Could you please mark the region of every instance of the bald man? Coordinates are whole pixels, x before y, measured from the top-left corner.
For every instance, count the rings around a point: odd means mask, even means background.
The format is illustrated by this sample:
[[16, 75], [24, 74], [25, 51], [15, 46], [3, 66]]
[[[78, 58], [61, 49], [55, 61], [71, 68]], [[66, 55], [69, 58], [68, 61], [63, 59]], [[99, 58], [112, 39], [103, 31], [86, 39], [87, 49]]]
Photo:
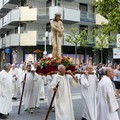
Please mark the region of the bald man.
[[98, 80], [96, 74], [93, 73], [94, 74], [88, 74], [88, 72], [92, 73], [93, 72], [93, 67], [90, 65], [89, 65], [86, 67], [85, 74], [82, 74], [81, 77], [81, 96], [82, 98], [84, 111], [82, 116], [82, 120], [96, 120], [97, 115], [95, 114], [97, 114], [96, 111], [96, 91]]
[[114, 77], [114, 72], [112, 68], [111, 67], [107, 67], [105, 70], [105, 76], [103, 76], [103, 77], [99, 83], [98, 86], [98, 94], [97, 109], [97, 120], [119, 120], [118, 114], [117, 112], [119, 108], [118, 104], [115, 98], [114, 90], [113, 88], [111, 79]]
[[50, 82], [50, 86], [53, 91], [56, 90], [55, 88], [58, 82], [59, 82], [59, 86], [55, 97], [55, 110], [56, 120], [75, 120], [74, 115], [72, 100], [71, 95], [70, 85], [76, 85], [74, 84], [78, 85], [75, 83], [78, 83], [78, 81], [74, 75], [73, 75], [71, 71], [67, 71], [67, 75], [66, 73], [66, 69], [64, 65], [59, 65], [58, 68], [59, 73], [55, 75], [51, 83]]

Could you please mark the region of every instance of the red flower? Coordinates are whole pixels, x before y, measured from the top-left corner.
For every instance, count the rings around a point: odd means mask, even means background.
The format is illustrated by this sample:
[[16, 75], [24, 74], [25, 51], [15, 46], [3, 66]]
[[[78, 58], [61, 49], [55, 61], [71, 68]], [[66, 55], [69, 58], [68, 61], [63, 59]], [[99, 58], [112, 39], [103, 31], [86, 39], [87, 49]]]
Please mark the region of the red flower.
[[50, 61], [49, 63], [48, 61], [47, 65], [51, 65]]
[[50, 60], [50, 57], [48, 57], [48, 60]]
[[64, 63], [64, 57], [61, 62]]

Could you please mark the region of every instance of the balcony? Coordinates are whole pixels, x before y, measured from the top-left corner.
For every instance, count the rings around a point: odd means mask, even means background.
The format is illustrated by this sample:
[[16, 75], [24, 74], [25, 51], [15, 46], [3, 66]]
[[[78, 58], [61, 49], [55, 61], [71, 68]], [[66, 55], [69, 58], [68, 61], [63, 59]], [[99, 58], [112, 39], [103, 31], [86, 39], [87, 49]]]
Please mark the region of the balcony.
[[[37, 11], [37, 17], [39, 22], [42, 23], [47, 23], [51, 20], [49, 19], [53, 19], [56, 12], [59, 12], [63, 15], [63, 8], [56, 6], [52, 7], [38, 8]], [[64, 16], [62, 16], [62, 17], [63, 17]]]
[[67, 23], [72, 24], [80, 22], [80, 10], [78, 9], [76, 9], [64, 8], [64, 18], [63, 16], [65, 23], [69, 24]]
[[[45, 33], [38, 33], [37, 36], [38, 36], [37, 39], [37, 44], [40, 45], [44, 45], [45, 41], [44, 39], [45, 35]], [[46, 43], [50, 45], [51, 45], [51, 32], [48, 33], [48, 38], [46, 38]]]
[[19, 46], [19, 37], [20, 39], [19, 34], [12, 34], [10, 35], [9, 35], [5, 37], [0, 39], [1, 42], [0, 43], [1, 48], [9, 47], [14, 46]]
[[7, 14], [7, 15], [2, 18], [2, 27], [8, 29], [6, 28], [11, 29], [19, 25], [21, 21], [22, 22], [26, 22], [27, 20], [27, 22], [36, 21], [37, 19], [37, 9], [35, 8], [23, 7], [21, 7], [17, 9], [14, 9]]
[[36, 46], [37, 44], [37, 31], [28, 31], [28, 32], [20, 34], [20, 46]]
[[0, 19], [0, 30], [2, 27], [2, 19]]
[[104, 18], [104, 17], [99, 14], [96, 14], [95, 18], [96, 16], [96, 25], [101, 25], [103, 23], [108, 23], [108, 20]]
[[5, 10], [6, 8], [6, 11], [10, 11], [11, 9], [15, 9], [16, 7], [20, 5], [20, 1], [18, 0], [1, 0], [0, 3], [1, 4], [0, 7], [1, 10]]
[[28, 32], [20, 34], [11, 34], [5, 37], [0, 39], [0, 48], [10, 47], [15, 46], [36, 46], [37, 41], [36, 43], [37, 39], [37, 32], [35, 31], [28, 31]]
[[[84, 1], [84, 3], [87, 3], [88, 5], [88, 3], [91, 4], [92, 4], [93, 0], [78, 0], [74, 0], [74, 2], [82, 3]], [[69, 1], [70, 0], [68, 0], [68, 1]]]
[[87, 24], [95, 24], [95, 14], [93, 13], [82, 11], [78, 10], [80, 9], [71, 8], [73, 7], [66, 8], [66, 7], [64, 8], [56, 6], [51, 6], [53, 7], [45, 8], [41, 8], [37, 9], [37, 21], [40, 23], [47, 23], [51, 20], [49, 19], [53, 19], [55, 15], [56, 11], [57, 12], [61, 13], [61, 19], [65, 20], [64, 21], [64, 23], [70, 24], [79, 23], [81, 22]]
[[39, 22], [40, 20], [40, 23], [44, 23], [42, 24], [49, 22], [49, 8], [38, 8], [37, 11], [37, 18]]
[[80, 21], [84, 23], [90, 23], [93, 24], [91, 23], [95, 24], [95, 14], [93, 13], [88, 12], [84, 11], [80, 11]]

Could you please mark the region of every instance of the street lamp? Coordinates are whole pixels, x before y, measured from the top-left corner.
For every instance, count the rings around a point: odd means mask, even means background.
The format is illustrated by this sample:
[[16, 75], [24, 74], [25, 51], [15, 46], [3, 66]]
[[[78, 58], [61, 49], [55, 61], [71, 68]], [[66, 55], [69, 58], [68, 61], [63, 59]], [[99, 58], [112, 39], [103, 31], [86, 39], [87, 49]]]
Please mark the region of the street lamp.
[[48, 31], [45, 32], [45, 37], [43, 37], [43, 41], [45, 41], [44, 46], [44, 52], [43, 53], [45, 57], [47, 55], [46, 46], [46, 41], [48, 37]]
[[43, 41], [45, 42], [44, 45], [44, 52], [43, 53], [45, 57], [47, 53], [46, 48], [46, 37], [43, 37]]

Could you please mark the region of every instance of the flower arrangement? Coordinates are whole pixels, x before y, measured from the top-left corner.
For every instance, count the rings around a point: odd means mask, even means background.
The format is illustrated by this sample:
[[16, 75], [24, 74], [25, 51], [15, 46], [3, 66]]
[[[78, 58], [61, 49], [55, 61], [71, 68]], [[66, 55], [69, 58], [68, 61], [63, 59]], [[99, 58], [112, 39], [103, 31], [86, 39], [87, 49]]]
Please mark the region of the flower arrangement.
[[71, 58], [69, 57], [64, 56], [60, 57], [54, 57], [56, 58], [45, 57], [40, 60], [40, 64], [39, 64], [41, 68], [41, 69], [47, 66], [57, 66], [61, 64], [62, 64], [66, 67], [73, 65], [72, 64]]

